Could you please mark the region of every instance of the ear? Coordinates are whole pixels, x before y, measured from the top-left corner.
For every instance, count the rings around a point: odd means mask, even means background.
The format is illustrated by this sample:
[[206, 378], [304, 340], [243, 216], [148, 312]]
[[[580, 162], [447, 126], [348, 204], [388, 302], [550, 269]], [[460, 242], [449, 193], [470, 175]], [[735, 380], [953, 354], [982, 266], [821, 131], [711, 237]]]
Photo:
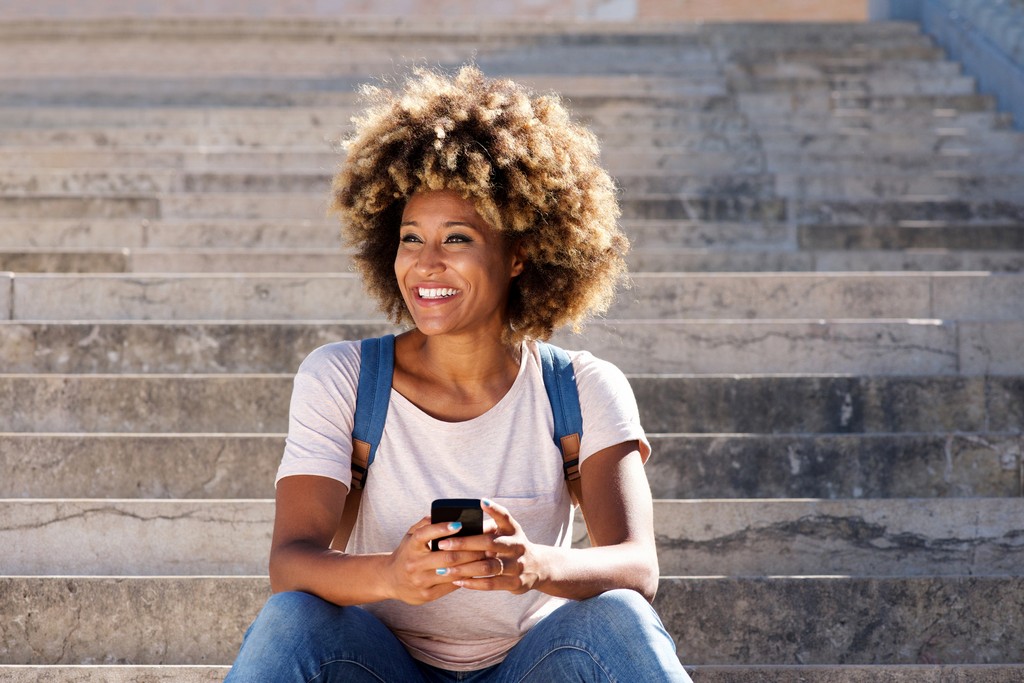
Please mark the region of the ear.
[[523, 272], [527, 261], [525, 248], [523, 244], [519, 239], [512, 245], [512, 259], [511, 276], [515, 277], [519, 275]]

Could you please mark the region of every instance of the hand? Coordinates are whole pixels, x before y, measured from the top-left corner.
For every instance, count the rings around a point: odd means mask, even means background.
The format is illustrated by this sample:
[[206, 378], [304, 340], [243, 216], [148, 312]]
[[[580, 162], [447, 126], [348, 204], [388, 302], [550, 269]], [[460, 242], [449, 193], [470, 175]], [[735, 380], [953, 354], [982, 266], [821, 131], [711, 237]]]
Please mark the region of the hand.
[[486, 560], [484, 551], [467, 550], [444, 552], [431, 552], [429, 542], [449, 535], [458, 528], [451, 523], [430, 524], [430, 517], [424, 517], [411, 527], [389, 559], [386, 579], [390, 588], [389, 593], [393, 598], [412, 605], [422, 604], [435, 600], [456, 590], [460, 587], [454, 583], [456, 576], [449, 567], [461, 567]]
[[450, 538], [439, 542], [439, 547], [456, 555], [469, 551], [482, 552], [483, 558], [476, 562], [446, 565], [455, 586], [475, 590], [504, 590], [517, 594], [521, 594], [533, 589], [541, 579], [540, 562], [537, 552], [538, 547], [529, 541], [521, 527], [504, 507], [485, 499], [482, 503], [482, 509], [493, 519], [494, 527], [481, 536]]

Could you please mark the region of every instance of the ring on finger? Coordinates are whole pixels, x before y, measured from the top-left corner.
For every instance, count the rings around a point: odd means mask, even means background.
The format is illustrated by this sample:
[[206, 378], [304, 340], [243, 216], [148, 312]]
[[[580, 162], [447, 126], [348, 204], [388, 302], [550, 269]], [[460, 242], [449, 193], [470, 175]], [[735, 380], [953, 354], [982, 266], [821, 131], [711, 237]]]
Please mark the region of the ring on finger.
[[495, 576], [499, 576], [503, 575], [504, 570], [504, 566], [503, 562], [500, 557], [496, 557], [495, 559], [497, 559], [499, 563], [499, 570]]

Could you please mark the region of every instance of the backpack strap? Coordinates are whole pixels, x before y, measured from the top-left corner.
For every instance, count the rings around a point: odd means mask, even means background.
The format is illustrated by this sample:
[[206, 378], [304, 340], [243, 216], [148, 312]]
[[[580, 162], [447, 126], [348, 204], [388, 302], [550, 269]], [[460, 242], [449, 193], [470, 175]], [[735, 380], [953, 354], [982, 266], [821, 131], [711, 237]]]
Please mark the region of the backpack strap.
[[361, 358], [352, 436], [351, 483], [338, 530], [331, 546], [338, 549], [344, 549], [355, 523], [369, 468], [373, 461], [381, 439], [388, 412], [394, 367], [394, 334], [381, 337], [364, 339], [361, 343]]
[[536, 342], [540, 355], [544, 383], [554, 418], [554, 443], [562, 453], [564, 477], [574, 505], [579, 505], [582, 499], [582, 492], [579, 463], [580, 444], [583, 431], [583, 422], [574, 370], [568, 353], [559, 347], [543, 342]]

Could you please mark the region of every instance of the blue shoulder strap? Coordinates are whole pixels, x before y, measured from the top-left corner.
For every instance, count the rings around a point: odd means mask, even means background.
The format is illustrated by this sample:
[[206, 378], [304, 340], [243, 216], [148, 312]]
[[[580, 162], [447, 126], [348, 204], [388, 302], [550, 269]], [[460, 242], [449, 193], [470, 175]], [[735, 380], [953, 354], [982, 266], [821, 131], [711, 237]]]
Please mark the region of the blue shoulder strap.
[[574, 503], [578, 505], [582, 495], [579, 468], [579, 452], [583, 429], [583, 423], [574, 369], [568, 354], [564, 349], [538, 340], [537, 345], [539, 351], [545, 388], [551, 407], [554, 420], [554, 430], [553, 439], [562, 454], [564, 476]]
[[357, 488], [364, 487], [368, 468], [372, 463], [382, 435], [387, 416], [394, 369], [394, 334], [381, 337], [365, 339], [361, 341], [361, 360], [353, 428], [353, 455], [352, 459], [353, 485]]

